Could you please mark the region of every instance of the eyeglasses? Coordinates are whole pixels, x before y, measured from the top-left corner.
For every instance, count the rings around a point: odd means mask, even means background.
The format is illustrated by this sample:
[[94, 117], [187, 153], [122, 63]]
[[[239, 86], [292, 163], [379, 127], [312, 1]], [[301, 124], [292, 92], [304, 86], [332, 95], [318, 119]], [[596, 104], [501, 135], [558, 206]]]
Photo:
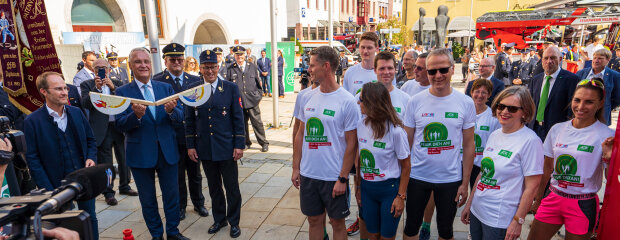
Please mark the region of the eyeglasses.
[[502, 111], [507, 108], [510, 113], [515, 113], [520, 109], [522, 109], [522, 107], [518, 106], [514, 106], [506, 105], [499, 103], [496, 107], [497, 110]]
[[184, 58], [169, 58], [168, 60], [171, 62], [180, 62], [184, 61]]
[[201, 67], [204, 69], [208, 71], [213, 71], [217, 70], [219, 66], [215, 65], [216, 66], [207, 66]]
[[448, 73], [451, 67], [444, 67], [446, 68], [432, 69], [427, 69], [428, 76], [429, 75], [435, 75], [438, 71], [442, 74], [444, 74]]
[[47, 90], [52, 89], [56, 91], [68, 91], [68, 87], [66, 86], [64, 87], [48, 88], [47, 89]]

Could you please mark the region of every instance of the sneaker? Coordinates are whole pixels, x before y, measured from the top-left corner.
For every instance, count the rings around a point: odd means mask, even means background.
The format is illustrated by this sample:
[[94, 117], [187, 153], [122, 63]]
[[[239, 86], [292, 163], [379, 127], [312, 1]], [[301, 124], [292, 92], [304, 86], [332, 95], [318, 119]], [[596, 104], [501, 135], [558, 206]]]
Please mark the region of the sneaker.
[[429, 240], [430, 238], [430, 231], [428, 229], [422, 228], [420, 231], [419, 236], [419, 240]]
[[359, 217], [354, 223], [347, 228], [347, 235], [349, 236], [353, 236], [359, 233]]

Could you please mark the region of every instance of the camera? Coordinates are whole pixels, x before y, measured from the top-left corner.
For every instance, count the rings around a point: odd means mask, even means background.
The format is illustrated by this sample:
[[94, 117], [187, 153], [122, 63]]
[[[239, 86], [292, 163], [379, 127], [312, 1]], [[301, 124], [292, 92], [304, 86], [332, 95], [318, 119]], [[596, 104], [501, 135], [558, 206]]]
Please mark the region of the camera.
[[4, 116], [0, 116], [0, 138], [3, 139], [8, 138], [13, 146], [13, 152], [17, 154], [24, 154], [26, 151], [26, 141], [24, 133], [22, 131], [11, 129], [11, 122], [8, 117]]

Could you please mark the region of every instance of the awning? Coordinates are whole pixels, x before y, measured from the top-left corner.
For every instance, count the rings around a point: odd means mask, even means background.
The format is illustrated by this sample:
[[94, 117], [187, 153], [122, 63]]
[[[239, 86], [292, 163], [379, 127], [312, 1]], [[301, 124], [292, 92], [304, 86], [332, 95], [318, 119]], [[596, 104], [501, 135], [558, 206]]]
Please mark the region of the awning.
[[[329, 25], [329, 21], [327, 20], [317, 20], [318, 22], [318, 26], [321, 27], [328, 27]], [[332, 21], [333, 25], [333, 27], [340, 27], [343, 26], [339, 23], [341, 22], [336, 21]]]
[[468, 16], [457, 16], [448, 24], [447, 29], [449, 31], [473, 30], [475, 30], [476, 24], [474, 20]]
[[463, 31], [454, 32], [447, 35], [447, 37], [468, 37], [475, 36], [476, 31], [465, 30], [461, 30]]
[[[426, 31], [431, 31], [436, 30], [435, 19], [432, 17], [425, 17], [424, 20], [423, 30]], [[412, 31], [418, 31], [419, 29], [419, 17], [414, 23], [414, 25], [412, 29]]]

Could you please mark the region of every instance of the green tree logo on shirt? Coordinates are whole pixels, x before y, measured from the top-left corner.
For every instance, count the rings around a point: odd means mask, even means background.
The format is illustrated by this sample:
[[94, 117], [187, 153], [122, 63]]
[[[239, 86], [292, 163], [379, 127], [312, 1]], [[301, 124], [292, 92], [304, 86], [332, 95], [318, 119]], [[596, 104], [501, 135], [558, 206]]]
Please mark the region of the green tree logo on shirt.
[[373, 169], [375, 169], [375, 159], [373, 154], [367, 149], [361, 149], [360, 152], [360, 156], [361, 168], [362, 172], [368, 173], [372, 172]]
[[482, 146], [482, 141], [481, 137], [477, 134], [474, 135], [475, 145], [475, 151], [476, 155], [481, 155], [484, 149]]
[[327, 142], [327, 136], [324, 136], [324, 127], [321, 120], [320, 119], [315, 117], [312, 117], [307, 121], [306, 126], [306, 136], [305, 138], [306, 142]]
[[451, 145], [451, 140], [447, 140], [448, 136], [448, 131], [445, 125], [441, 123], [437, 122], [433, 122], [427, 125], [426, 125], [423, 132], [424, 136], [424, 142], [421, 142], [421, 147], [445, 147]]
[[497, 182], [497, 180], [493, 178], [495, 173], [494, 162], [490, 157], [486, 157], [481, 160], [481, 182], [484, 184], [491, 186], [495, 186]]
[[554, 178], [560, 181], [564, 181], [576, 183], [580, 183], [580, 176], [575, 176], [578, 168], [576, 159], [572, 156], [568, 154], [564, 154], [557, 157], [556, 161]]

